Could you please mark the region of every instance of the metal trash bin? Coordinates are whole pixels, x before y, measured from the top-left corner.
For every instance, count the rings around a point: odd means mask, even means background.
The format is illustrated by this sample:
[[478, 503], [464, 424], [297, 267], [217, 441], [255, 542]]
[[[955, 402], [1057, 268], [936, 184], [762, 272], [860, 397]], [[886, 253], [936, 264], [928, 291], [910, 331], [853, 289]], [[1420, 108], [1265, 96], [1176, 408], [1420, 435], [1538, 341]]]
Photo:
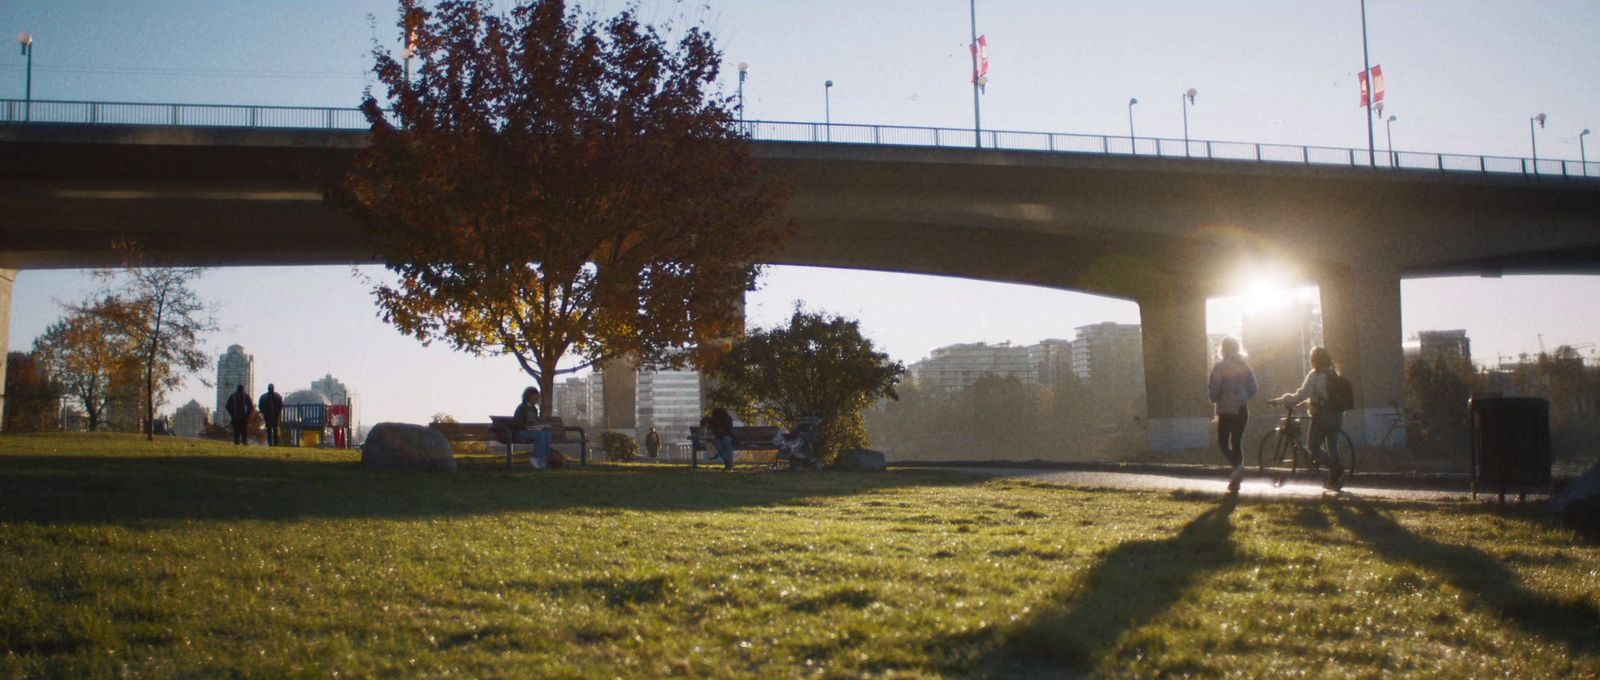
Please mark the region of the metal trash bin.
[[1468, 401], [1472, 430], [1471, 436], [1473, 491], [1475, 497], [1480, 488], [1497, 492], [1501, 504], [1510, 490], [1524, 495], [1530, 490], [1546, 491], [1551, 487], [1552, 473], [1549, 416], [1549, 400], [1541, 398], [1521, 397], [1475, 396]]

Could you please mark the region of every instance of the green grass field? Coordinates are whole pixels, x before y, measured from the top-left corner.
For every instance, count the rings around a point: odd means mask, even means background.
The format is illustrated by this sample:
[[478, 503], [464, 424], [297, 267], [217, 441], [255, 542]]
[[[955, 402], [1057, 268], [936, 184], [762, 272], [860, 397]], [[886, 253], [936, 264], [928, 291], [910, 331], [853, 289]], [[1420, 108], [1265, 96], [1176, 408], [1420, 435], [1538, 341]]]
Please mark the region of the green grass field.
[[1502, 514], [1482, 504], [1398, 504], [1342, 499], [1229, 502], [1196, 494], [1067, 489], [923, 470], [871, 474], [701, 470], [635, 465], [506, 472], [489, 456], [469, 457], [456, 475], [374, 473], [359, 468], [356, 453], [262, 448], [168, 439], [154, 445], [118, 435], [8, 435], [0, 447], [0, 677], [56, 676], [807, 677], [1057, 677], [1074, 675], [1592, 677], [1600, 673], [1600, 549], [1549, 523], [1534, 509]]

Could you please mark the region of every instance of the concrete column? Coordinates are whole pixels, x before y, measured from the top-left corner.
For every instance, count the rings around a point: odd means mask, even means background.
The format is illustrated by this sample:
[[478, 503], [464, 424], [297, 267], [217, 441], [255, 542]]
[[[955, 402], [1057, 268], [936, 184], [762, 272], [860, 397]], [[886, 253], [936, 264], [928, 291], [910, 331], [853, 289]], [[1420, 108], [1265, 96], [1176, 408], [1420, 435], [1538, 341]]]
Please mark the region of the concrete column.
[[1173, 451], [1208, 447], [1211, 439], [1212, 410], [1207, 399], [1208, 368], [1207, 364], [1206, 301], [1203, 295], [1173, 294], [1139, 299], [1147, 405], [1147, 433], [1151, 448], [1160, 451]]
[[[700, 403], [702, 412], [710, 409], [709, 391], [714, 387], [716, 381], [708, 379], [702, 372], [700, 378]], [[736, 325], [737, 333], [736, 337], [743, 337], [745, 333], [746, 307], [747, 302], [746, 297], [742, 293], [737, 308], [738, 321]], [[737, 338], [725, 338], [723, 342], [730, 343]]]
[[17, 270], [11, 269], [0, 269], [0, 424], [4, 423], [5, 403], [4, 385], [7, 374], [8, 362], [5, 360], [9, 353], [9, 334], [10, 312], [14, 282], [17, 274]]
[[[1398, 272], [1373, 269], [1357, 271], [1341, 270], [1325, 274], [1320, 281], [1324, 342], [1339, 369], [1353, 384], [1356, 407], [1344, 415], [1343, 428], [1357, 445], [1370, 445], [1388, 430], [1393, 415], [1404, 399], [1404, 372], [1402, 343], [1400, 278]], [[1403, 421], [1394, 436], [1404, 442]]]
[[601, 374], [603, 383], [603, 426], [606, 431], [623, 430], [632, 435], [636, 425], [637, 378], [639, 363], [638, 358], [630, 355], [611, 360], [601, 365]]

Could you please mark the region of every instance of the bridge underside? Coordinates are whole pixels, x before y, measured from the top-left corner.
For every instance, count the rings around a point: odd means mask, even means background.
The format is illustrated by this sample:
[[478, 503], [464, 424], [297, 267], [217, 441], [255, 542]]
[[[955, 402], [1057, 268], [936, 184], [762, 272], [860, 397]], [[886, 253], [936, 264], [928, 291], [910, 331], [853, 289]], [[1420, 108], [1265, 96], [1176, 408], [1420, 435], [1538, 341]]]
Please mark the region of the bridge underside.
[[[1069, 289], [1135, 300], [1142, 308], [1152, 444], [1170, 448], [1206, 445], [1206, 405], [1205, 298], [1235, 292], [1240, 275], [1268, 265], [1290, 281], [1322, 285], [1327, 343], [1359, 386], [1357, 426], [1402, 399], [1398, 282], [1403, 275], [1593, 273], [1600, 265], [1600, 184], [1508, 178], [1091, 155], [759, 142], [756, 153], [795, 188], [790, 210], [799, 230], [771, 263], [935, 274]], [[363, 133], [70, 126], [0, 126], [0, 269], [112, 266], [122, 262], [118, 244], [133, 244], [149, 264], [238, 265], [375, 263], [361, 231], [323, 206], [323, 186], [341, 176], [364, 141]]]

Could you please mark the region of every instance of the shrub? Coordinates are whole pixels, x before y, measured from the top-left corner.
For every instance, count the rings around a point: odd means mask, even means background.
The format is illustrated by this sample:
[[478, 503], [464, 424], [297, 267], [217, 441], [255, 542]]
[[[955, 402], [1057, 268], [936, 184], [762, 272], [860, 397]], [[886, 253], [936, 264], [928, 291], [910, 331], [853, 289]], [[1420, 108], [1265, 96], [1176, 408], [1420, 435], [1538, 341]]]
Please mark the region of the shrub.
[[639, 444], [635, 438], [625, 433], [617, 431], [605, 431], [600, 434], [599, 442], [604, 460], [611, 461], [628, 461], [637, 457], [640, 449]]

